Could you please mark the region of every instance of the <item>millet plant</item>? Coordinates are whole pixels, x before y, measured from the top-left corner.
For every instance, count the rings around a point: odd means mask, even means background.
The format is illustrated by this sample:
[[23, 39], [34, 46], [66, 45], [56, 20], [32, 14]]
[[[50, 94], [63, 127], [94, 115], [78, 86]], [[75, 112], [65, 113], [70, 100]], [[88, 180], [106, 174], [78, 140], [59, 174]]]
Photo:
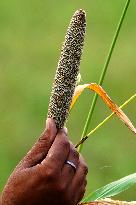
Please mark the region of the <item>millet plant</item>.
[[[119, 33], [129, 5], [131, 0], [127, 0], [120, 19], [114, 36], [101, 74], [98, 84], [95, 83], [80, 85], [77, 86], [77, 82], [79, 73], [79, 69], [82, 52], [84, 42], [86, 26], [86, 16], [85, 12], [81, 9], [75, 12], [72, 18], [65, 37], [65, 40], [62, 47], [61, 54], [53, 83], [52, 91], [49, 104], [48, 112], [48, 116], [54, 119], [58, 129], [62, 128], [65, 124], [70, 110], [73, 106], [80, 95], [85, 88], [95, 91], [95, 94], [86, 120], [81, 139], [75, 146], [80, 153], [83, 147], [83, 144], [88, 138], [91, 135], [106, 122], [115, 114], [131, 129], [135, 135], [136, 133], [136, 129], [128, 118], [121, 109], [125, 106], [132, 100], [136, 97], [136, 93], [122, 105], [119, 107], [113, 102], [101, 86], [104, 80], [105, 75], [113, 52]], [[95, 204], [95, 202], [91, 203], [91, 201], [97, 200], [97, 204], [128, 204], [130, 203], [108, 200], [101, 200], [118, 194], [127, 189], [135, 183], [136, 183], [136, 173], [134, 173], [121, 179], [111, 183], [93, 192], [83, 199], [82, 203], [89, 204]], [[88, 133], [88, 128], [91, 122], [92, 117], [98, 96], [99, 95], [106, 104], [113, 112], [113, 113], [104, 120], [98, 125], [92, 131]]]

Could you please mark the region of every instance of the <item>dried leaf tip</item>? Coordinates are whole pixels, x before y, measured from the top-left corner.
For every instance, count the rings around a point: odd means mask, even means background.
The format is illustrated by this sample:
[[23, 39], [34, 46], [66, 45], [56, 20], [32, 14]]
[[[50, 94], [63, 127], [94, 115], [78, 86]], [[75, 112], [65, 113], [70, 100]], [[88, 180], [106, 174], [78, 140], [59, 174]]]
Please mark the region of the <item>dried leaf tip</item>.
[[69, 109], [71, 103], [75, 88], [77, 79], [77, 76], [79, 72], [80, 61], [82, 53], [82, 50], [84, 42], [86, 23], [86, 19], [85, 12], [81, 9], [75, 12], [72, 18], [65, 37], [65, 40], [62, 47], [61, 51], [61, 55], [59, 60], [53, 85], [49, 105], [48, 113], [48, 117], [54, 118], [57, 128], [61, 128], [63, 127], [68, 115]]

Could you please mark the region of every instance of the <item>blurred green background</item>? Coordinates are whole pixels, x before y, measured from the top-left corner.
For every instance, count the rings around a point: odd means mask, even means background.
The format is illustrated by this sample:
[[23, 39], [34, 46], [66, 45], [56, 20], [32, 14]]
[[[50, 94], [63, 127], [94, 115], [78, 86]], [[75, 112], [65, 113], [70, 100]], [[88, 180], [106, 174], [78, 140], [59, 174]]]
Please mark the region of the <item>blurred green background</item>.
[[[0, 3], [0, 134], [0, 187], [1, 191], [7, 179], [14, 168], [19, 161], [32, 146], [44, 128], [52, 82], [60, 53], [60, 50], [69, 21], [76, 9], [83, 8], [87, 14], [87, 30], [84, 49], [81, 65], [82, 83], [94, 82], [98, 82], [99, 77], [112, 39], [125, 2], [125, 0], [99, 0], [95, 1], [91, 0], [60, 1], [34, 0], [1, 0]], [[89, 166], [88, 182], [87, 193], [114, 180], [121, 178], [136, 171], [136, 138], [120, 120], [115, 117], [97, 131], [85, 144], [83, 154]], [[136, 1], [132, 0], [117, 42], [104, 82], [103, 87], [119, 106], [135, 92], [136, 62]], [[94, 94], [86, 91], [81, 97], [72, 111], [67, 124], [70, 138], [75, 144], [80, 138], [86, 117]], [[99, 98], [93, 117], [93, 120], [89, 130], [94, 127], [108, 115], [110, 111]], [[136, 100], [133, 100], [124, 110], [136, 126]], [[136, 200], [136, 185], [131, 189], [116, 197], [125, 200]]]

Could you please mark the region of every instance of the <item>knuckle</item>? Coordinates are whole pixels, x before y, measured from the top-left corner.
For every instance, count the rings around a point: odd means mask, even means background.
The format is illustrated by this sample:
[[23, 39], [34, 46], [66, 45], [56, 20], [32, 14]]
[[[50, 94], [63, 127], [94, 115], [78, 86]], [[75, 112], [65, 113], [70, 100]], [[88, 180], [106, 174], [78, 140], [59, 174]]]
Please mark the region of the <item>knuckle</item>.
[[53, 168], [49, 167], [47, 168], [46, 169], [45, 175], [47, 180], [52, 181], [56, 181], [58, 174], [57, 173]]
[[70, 149], [70, 142], [66, 139], [61, 142], [61, 146], [66, 149]]
[[36, 175], [40, 181], [47, 182], [49, 184], [53, 184], [51, 183], [55, 184], [56, 183], [58, 178], [58, 174], [57, 171], [52, 168], [50, 167], [52, 166], [47, 166], [45, 170], [45, 167], [41, 166], [41, 164], [40, 164], [38, 165], [37, 166], [36, 171]]
[[39, 163], [36, 167], [36, 169], [35, 174], [36, 172], [35, 176], [37, 176], [40, 181], [45, 179], [45, 173]]
[[80, 163], [82, 170], [85, 175], [87, 175], [88, 171], [88, 168], [87, 164], [81, 155], [80, 156]]
[[43, 132], [40, 136], [38, 140], [38, 142], [42, 142], [47, 140], [48, 141], [50, 137], [49, 132], [47, 129], [44, 131]]
[[47, 130], [43, 132], [35, 145], [35, 149], [43, 150], [44, 147], [45, 149], [46, 150], [47, 148], [48, 150], [51, 145], [53, 141], [53, 137], [48, 133], [48, 130]]
[[86, 163], [84, 163], [86, 162], [82, 163], [82, 170], [85, 175], [87, 175], [88, 171], [88, 167]]
[[79, 158], [79, 154], [76, 149], [72, 148], [72, 154], [74, 158], [78, 160]]

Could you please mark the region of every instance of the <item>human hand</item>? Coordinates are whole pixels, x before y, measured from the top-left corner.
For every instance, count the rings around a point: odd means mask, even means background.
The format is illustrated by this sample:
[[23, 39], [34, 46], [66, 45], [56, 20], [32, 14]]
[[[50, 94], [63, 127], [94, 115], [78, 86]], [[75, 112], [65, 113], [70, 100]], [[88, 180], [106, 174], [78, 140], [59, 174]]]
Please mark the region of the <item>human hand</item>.
[[[82, 157], [78, 154], [73, 145], [69, 142], [66, 131], [64, 128], [57, 131], [54, 121], [54, 119], [47, 119], [46, 129], [32, 149], [28, 153], [15, 169], [9, 178], [7, 183], [4, 188], [2, 195], [2, 205], [51, 205], [75, 205], [80, 201], [83, 196], [85, 191], [86, 181], [87, 167]], [[71, 165], [65, 163], [67, 160], [72, 161], [77, 167], [76, 172]]]

